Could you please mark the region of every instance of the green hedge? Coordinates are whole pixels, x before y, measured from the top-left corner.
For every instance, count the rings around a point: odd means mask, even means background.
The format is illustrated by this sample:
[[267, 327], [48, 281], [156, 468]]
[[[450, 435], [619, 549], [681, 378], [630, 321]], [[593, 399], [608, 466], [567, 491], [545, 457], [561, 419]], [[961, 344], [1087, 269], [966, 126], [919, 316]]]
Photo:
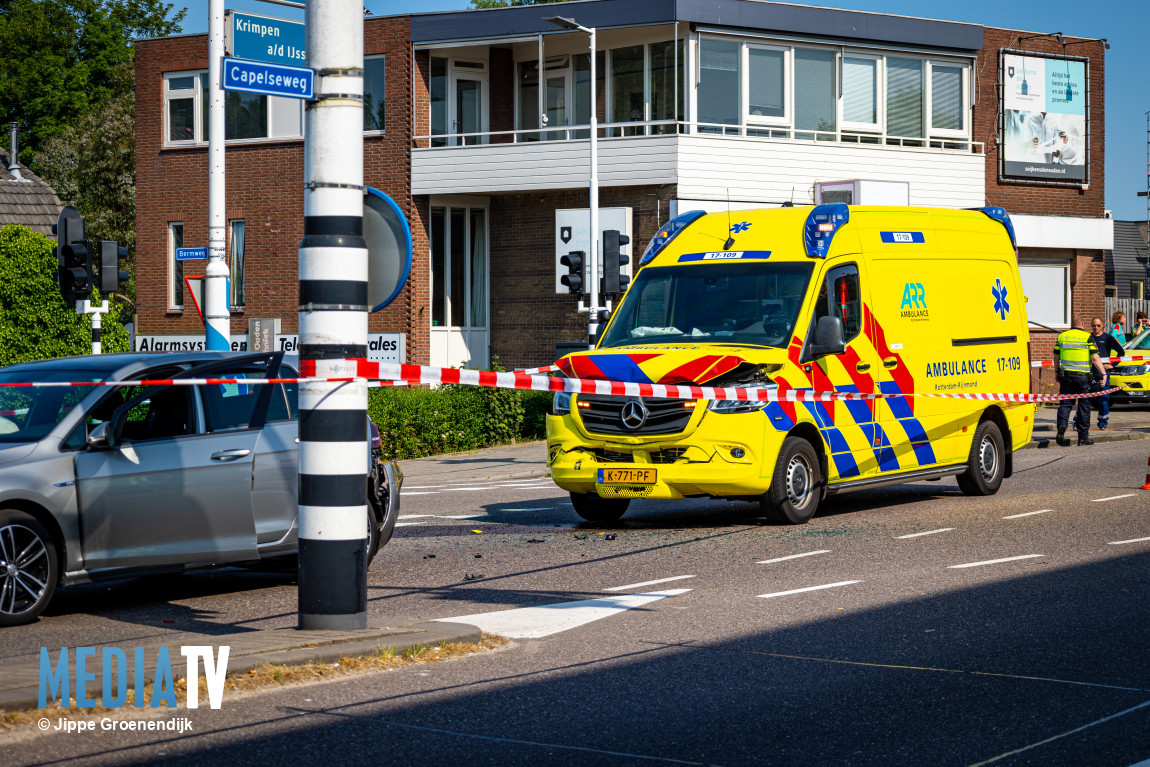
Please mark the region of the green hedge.
[[463, 452], [523, 440], [538, 440], [544, 437], [544, 415], [550, 406], [551, 393], [448, 385], [435, 389], [396, 387], [383, 387], [369, 390], [369, 415], [380, 431], [385, 454], [398, 460], [448, 453]]
[[[53, 254], [54, 240], [19, 225], [0, 226], [0, 365], [43, 359], [91, 353], [91, 317], [76, 315], [74, 307], [65, 305], [53, 275], [58, 265]], [[107, 353], [128, 350], [128, 334], [122, 322], [131, 318], [123, 304], [113, 303], [109, 314], [102, 317], [102, 348]]]

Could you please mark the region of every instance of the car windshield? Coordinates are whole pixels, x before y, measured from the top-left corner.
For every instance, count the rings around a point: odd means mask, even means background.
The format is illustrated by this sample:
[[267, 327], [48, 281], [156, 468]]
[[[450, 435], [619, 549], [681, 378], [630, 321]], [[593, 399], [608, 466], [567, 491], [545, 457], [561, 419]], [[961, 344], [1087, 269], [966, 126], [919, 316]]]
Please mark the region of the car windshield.
[[599, 347], [606, 348], [640, 344], [689, 341], [784, 348], [790, 340], [798, 312], [813, 269], [810, 263], [712, 262], [713, 263], [642, 268]]
[[[78, 385], [65, 387], [20, 387], [0, 386], [0, 443], [13, 443], [38, 441], [48, 434], [95, 386]], [[0, 371], [0, 384], [36, 382], [101, 381], [107, 376], [108, 371], [61, 369], [27, 368], [20, 371]]]
[[1150, 330], [1146, 330], [1128, 341], [1125, 348], [1129, 350], [1150, 350]]

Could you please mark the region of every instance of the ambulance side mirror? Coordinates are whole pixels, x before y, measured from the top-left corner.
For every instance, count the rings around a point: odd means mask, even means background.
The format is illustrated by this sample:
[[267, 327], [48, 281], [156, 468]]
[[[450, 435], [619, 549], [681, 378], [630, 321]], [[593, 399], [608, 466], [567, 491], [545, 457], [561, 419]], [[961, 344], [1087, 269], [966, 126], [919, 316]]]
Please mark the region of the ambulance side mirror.
[[812, 357], [818, 357], [826, 355], [837, 355], [846, 352], [842, 322], [837, 316], [825, 316], [819, 318], [816, 326], [814, 343], [810, 347], [810, 353]]

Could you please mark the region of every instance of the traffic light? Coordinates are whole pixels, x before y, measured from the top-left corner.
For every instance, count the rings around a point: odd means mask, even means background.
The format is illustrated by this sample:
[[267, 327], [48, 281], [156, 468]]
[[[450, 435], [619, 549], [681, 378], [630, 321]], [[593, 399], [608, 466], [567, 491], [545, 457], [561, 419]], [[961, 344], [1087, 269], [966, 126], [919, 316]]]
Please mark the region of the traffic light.
[[617, 230], [604, 230], [603, 290], [605, 294], [621, 294], [626, 291], [631, 277], [623, 272], [622, 267], [629, 263], [629, 256], [621, 253], [621, 246], [629, 245], [629, 237], [622, 234]]
[[70, 205], [61, 214], [56, 229], [58, 245], [55, 249], [58, 267], [55, 276], [65, 302], [72, 305], [90, 295], [92, 284], [91, 274], [92, 266], [92, 252], [90, 243], [85, 239], [85, 221]]
[[573, 251], [561, 257], [560, 263], [568, 268], [568, 274], [562, 276], [560, 280], [561, 284], [567, 287], [572, 294], [583, 295], [586, 279], [586, 264], [585, 251]]
[[115, 241], [100, 241], [100, 258], [99, 287], [100, 293], [104, 296], [119, 290], [121, 284], [129, 279], [128, 273], [119, 269], [119, 260], [128, 257], [127, 249]]

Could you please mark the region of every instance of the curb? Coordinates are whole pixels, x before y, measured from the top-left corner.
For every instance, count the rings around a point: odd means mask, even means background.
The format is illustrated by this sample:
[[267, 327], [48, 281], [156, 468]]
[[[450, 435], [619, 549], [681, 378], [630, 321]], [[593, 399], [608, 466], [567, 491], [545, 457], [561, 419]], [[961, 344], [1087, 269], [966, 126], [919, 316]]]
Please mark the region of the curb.
[[[1104, 433], [1092, 434], [1091, 437], [1096, 444], [1142, 440], [1150, 438], [1150, 433], [1138, 431], [1119, 433]], [[1055, 435], [1045, 438], [1034, 439], [1022, 449], [1041, 449], [1059, 447]], [[1075, 446], [1076, 438], [1071, 437], [1071, 446]]]
[[[276, 637], [296, 633], [295, 629], [275, 629], [234, 634], [203, 636], [216, 646], [228, 645], [232, 647], [227, 670], [229, 674], [245, 673], [266, 663], [298, 665], [309, 663], [333, 663], [344, 657], [377, 654], [386, 649], [401, 653], [418, 645], [432, 645], [450, 643], [478, 643], [483, 636], [479, 627], [461, 623], [433, 621], [396, 626], [382, 626], [354, 632], [300, 632], [300, 636], [291, 638], [295, 645], [289, 644], [267, 649], [249, 648], [252, 643], [273, 642]], [[23, 685], [0, 691], [0, 711], [36, 709], [39, 701], [39, 685]], [[26, 679], [30, 670], [38, 671], [39, 657], [35, 660], [2, 669], [6, 673], [23, 672]], [[155, 668], [154, 661], [141, 673], [146, 683], [154, 682]], [[135, 685], [134, 676], [129, 668], [127, 682], [129, 689]], [[175, 667], [181, 659], [177, 649], [172, 660]], [[149, 652], [146, 657], [154, 659], [154, 652]], [[170, 645], [157, 642], [154, 647]], [[101, 678], [100, 672], [96, 671], [96, 680]]]

